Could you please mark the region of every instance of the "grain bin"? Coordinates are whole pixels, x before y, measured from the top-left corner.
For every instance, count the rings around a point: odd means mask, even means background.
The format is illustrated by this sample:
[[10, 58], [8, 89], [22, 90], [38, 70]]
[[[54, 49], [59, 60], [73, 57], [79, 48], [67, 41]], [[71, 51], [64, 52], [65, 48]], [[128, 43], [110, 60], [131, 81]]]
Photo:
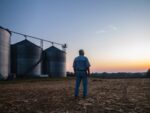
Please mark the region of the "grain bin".
[[43, 68], [43, 72], [44, 74], [48, 74], [50, 78], [51, 77], [66, 77], [66, 53], [63, 51], [53, 46], [50, 47], [44, 51], [44, 57]]
[[25, 40], [22, 41], [15, 44], [11, 46], [11, 55], [12, 53], [11, 57], [12, 61], [11, 59], [11, 70], [12, 68], [11, 72], [15, 74], [16, 74], [17, 77], [30, 77], [28, 76], [33, 77], [40, 76], [41, 74], [41, 63], [42, 57], [41, 59], [42, 52], [42, 48], [40, 48], [40, 47], [25, 39]]
[[5, 29], [2, 27], [0, 27], [0, 80], [4, 80], [7, 79], [7, 78], [10, 73], [10, 40], [11, 32], [9, 30]]

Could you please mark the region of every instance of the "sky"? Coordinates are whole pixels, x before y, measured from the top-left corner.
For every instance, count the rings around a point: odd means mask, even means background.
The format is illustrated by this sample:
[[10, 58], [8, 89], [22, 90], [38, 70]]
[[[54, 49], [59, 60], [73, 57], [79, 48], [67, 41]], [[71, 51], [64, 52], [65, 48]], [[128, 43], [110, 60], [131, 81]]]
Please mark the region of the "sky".
[[[91, 72], [145, 72], [150, 66], [150, 0], [0, 0], [0, 25], [11, 30], [30, 35], [42, 38], [48, 40], [64, 44], [67, 43], [66, 58], [67, 58], [66, 65], [67, 71], [73, 71], [72, 67], [72, 63], [75, 57], [78, 56], [78, 49], [84, 49], [86, 55], [89, 59], [91, 66]], [[11, 43], [15, 43], [24, 39], [24, 37], [13, 34], [11, 38]], [[48, 48], [52, 45], [49, 43], [44, 43], [44, 48]], [[40, 41], [28, 39], [30, 40], [40, 46]], [[59, 48], [61, 47], [56, 45], [55, 46]]]

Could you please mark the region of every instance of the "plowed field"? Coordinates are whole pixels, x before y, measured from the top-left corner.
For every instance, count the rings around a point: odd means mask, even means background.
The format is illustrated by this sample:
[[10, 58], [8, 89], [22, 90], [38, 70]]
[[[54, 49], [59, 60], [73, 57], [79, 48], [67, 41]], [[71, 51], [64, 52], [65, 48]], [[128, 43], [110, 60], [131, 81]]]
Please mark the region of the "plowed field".
[[89, 96], [85, 99], [82, 98], [82, 86], [80, 89], [80, 97], [77, 99], [74, 98], [74, 85], [75, 81], [74, 77], [69, 79], [38, 79], [24, 80], [4, 81], [0, 81], [0, 113], [150, 113], [150, 79], [109, 79], [89, 78]]

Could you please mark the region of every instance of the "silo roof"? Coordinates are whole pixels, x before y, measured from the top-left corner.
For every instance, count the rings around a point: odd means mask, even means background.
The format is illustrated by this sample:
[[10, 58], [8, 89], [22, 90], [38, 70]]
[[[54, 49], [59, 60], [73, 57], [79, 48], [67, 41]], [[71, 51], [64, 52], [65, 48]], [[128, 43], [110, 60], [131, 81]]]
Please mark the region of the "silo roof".
[[48, 48], [44, 51], [53, 52], [65, 52], [59, 49], [54, 46], [52, 46]]
[[5, 28], [1, 26], [0, 27], [0, 28], [5, 30], [8, 31], [8, 32], [11, 36], [11, 31], [10, 30]]
[[42, 47], [38, 46], [35, 44], [31, 42], [26, 39], [24, 40], [19, 42], [12, 45], [13, 46], [25, 45], [39, 47], [37, 48], [41, 48]]

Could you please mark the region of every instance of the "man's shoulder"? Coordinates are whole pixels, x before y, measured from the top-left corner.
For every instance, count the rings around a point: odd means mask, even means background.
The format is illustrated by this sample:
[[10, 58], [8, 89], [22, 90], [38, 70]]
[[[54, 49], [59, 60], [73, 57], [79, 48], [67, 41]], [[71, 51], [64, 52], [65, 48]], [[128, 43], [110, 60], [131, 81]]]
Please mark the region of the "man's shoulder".
[[85, 56], [84, 57], [85, 59], [89, 59]]
[[84, 61], [85, 60], [87, 60], [89, 59], [85, 56], [83, 56]]
[[78, 56], [74, 59], [77, 60], [86, 60], [89, 59], [85, 56]]
[[78, 56], [74, 58], [76, 59], [75, 60], [79, 58], [79, 56]]

